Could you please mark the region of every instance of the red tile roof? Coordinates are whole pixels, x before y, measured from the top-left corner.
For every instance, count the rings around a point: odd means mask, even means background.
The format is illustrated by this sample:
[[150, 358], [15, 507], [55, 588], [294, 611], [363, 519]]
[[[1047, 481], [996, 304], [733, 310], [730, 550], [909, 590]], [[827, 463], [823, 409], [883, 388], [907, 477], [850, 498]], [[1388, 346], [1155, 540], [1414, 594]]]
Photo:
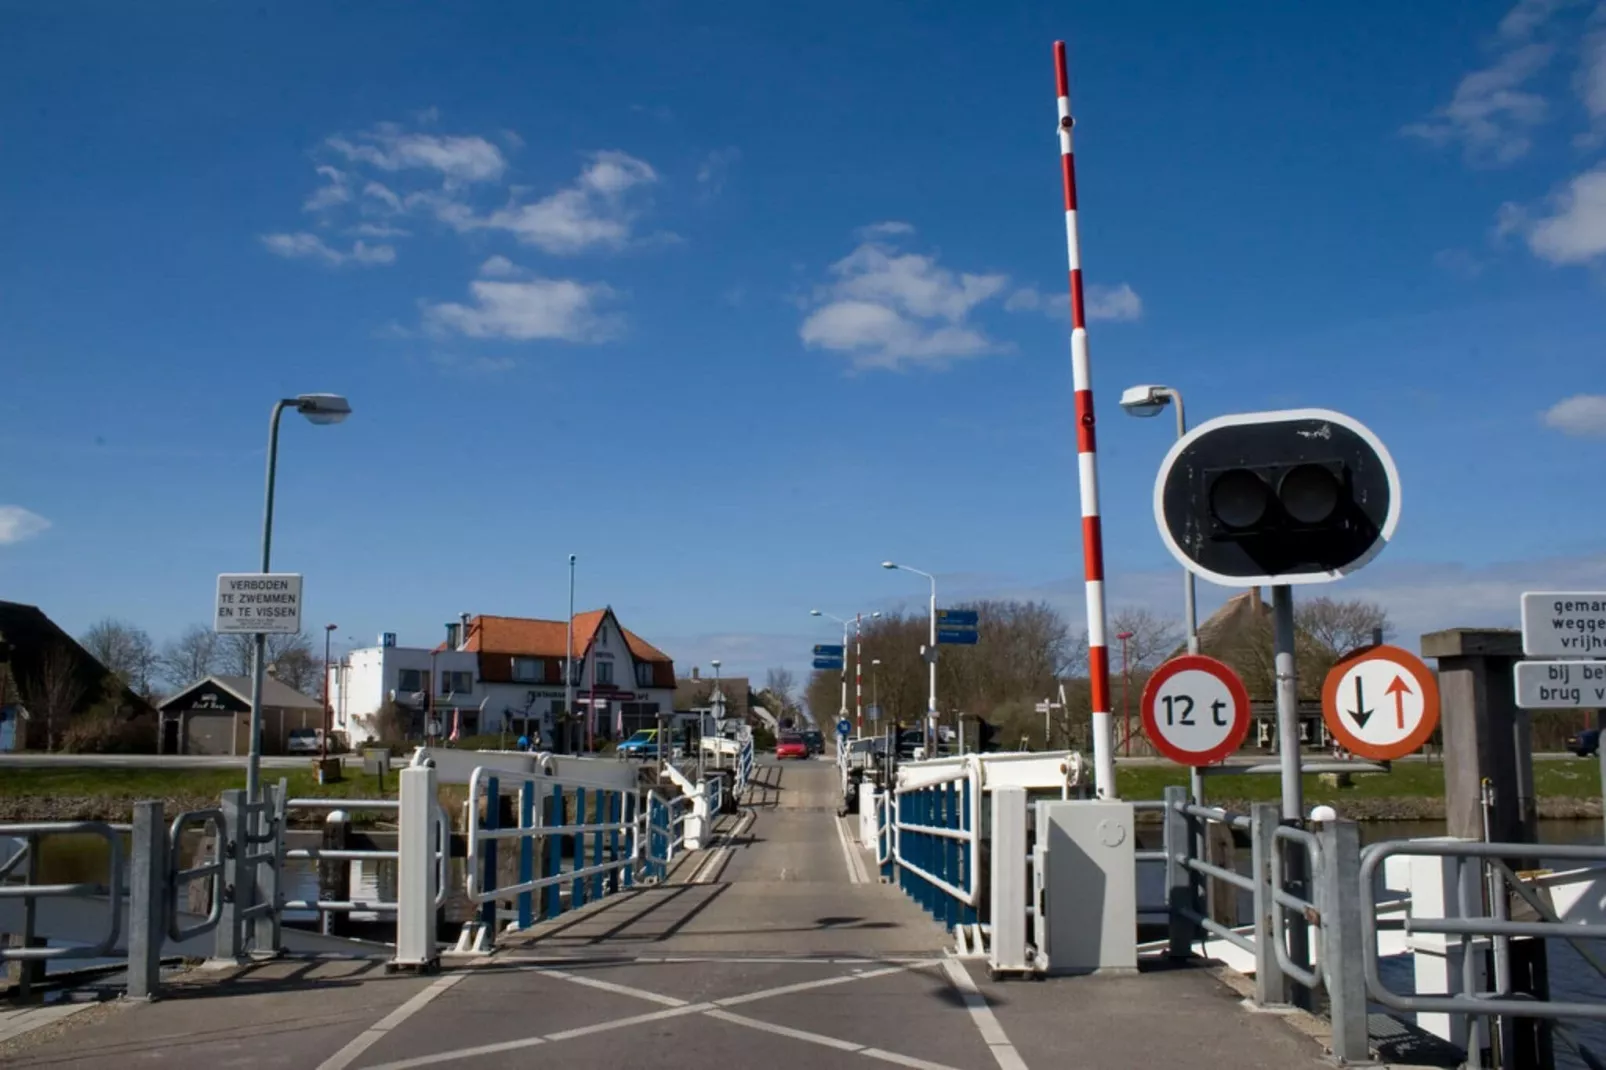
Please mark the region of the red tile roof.
[[[465, 650], [476, 652], [559, 658], [566, 656], [568, 639], [565, 621], [557, 621], [483, 615], [470, 618]], [[604, 609], [578, 613], [573, 619], [573, 640], [575, 657], [581, 658], [594, 640], [604, 618], [611, 610]], [[631, 631], [620, 626], [632, 656], [640, 661], [670, 663], [672, 658]], [[444, 650], [444, 644], [436, 649]]]

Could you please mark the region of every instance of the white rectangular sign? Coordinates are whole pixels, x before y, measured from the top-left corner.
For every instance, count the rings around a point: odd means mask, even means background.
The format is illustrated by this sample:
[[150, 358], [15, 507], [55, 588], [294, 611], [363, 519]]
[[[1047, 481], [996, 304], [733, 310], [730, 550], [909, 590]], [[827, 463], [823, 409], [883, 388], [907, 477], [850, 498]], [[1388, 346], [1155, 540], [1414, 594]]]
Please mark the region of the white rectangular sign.
[[1606, 707], [1606, 661], [1524, 661], [1515, 664], [1516, 706], [1526, 709], [1560, 709]]
[[302, 574], [268, 574], [219, 574], [214, 631], [227, 634], [292, 634], [301, 631]]
[[1606, 657], [1606, 592], [1524, 592], [1521, 597], [1521, 623], [1524, 654], [1531, 657]]

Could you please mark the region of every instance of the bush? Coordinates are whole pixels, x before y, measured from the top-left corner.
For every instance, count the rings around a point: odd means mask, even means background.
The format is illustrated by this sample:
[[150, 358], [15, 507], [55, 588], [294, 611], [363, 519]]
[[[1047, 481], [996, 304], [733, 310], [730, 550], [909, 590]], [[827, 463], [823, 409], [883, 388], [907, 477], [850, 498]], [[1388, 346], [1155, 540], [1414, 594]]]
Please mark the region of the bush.
[[60, 737], [59, 748], [62, 752], [81, 754], [147, 754], [156, 752], [156, 726], [148, 719], [130, 720], [108, 712], [92, 711], [71, 721]]

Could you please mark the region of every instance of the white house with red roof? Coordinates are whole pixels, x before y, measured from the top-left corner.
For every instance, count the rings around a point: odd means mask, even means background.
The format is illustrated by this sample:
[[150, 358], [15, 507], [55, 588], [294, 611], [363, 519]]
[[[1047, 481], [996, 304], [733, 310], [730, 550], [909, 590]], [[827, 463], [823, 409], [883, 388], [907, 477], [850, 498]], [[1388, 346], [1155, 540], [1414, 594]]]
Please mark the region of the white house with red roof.
[[568, 724], [569, 740], [556, 739], [567, 698], [562, 669], [569, 646], [566, 621], [466, 614], [446, 627], [446, 642], [432, 648], [396, 646], [394, 633], [386, 633], [376, 647], [354, 650], [328, 668], [334, 727], [355, 745], [375, 737], [379, 712], [391, 701], [409, 714], [409, 737], [497, 734], [506, 732], [511, 742], [524, 735], [543, 748], [562, 743], [565, 750], [582, 749], [588, 739], [615, 739], [672, 715], [676, 675], [671, 657], [621, 625], [610, 607], [577, 614], [573, 620], [573, 689], [576, 718]]

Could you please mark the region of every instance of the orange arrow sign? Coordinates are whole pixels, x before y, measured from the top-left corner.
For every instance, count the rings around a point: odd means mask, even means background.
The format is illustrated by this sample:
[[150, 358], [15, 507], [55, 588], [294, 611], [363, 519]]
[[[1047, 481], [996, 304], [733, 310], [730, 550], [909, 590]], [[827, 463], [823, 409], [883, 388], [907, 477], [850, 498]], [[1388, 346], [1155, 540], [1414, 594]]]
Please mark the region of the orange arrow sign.
[[1396, 676], [1393, 682], [1385, 689], [1385, 693], [1393, 696], [1396, 703], [1397, 725], [1403, 731], [1405, 727], [1405, 717], [1404, 696], [1413, 692], [1402, 676]]

